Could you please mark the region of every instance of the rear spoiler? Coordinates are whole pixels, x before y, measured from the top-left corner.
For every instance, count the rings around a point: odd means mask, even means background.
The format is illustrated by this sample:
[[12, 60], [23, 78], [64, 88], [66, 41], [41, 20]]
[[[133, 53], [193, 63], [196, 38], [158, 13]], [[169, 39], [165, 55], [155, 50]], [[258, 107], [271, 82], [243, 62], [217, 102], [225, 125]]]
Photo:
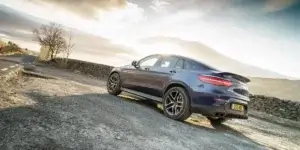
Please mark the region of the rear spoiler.
[[216, 73], [222, 76], [229, 76], [244, 83], [246, 83], [250, 82], [250, 79], [247, 78], [243, 76], [236, 74], [228, 72], [218, 72], [220, 73]]

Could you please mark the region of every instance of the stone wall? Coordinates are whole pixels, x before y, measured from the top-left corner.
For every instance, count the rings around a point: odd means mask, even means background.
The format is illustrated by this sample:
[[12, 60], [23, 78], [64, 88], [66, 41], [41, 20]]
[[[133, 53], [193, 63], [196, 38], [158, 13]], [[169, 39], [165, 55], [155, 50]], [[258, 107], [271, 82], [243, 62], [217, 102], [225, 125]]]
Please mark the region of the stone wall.
[[[287, 100], [282, 100], [274, 97], [270, 97], [259, 95], [250, 95], [250, 99], [251, 99], [249, 108], [253, 110], [257, 110], [258, 111], [263, 112], [279, 117], [293, 120], [298, 121], [300, 121], [300, 102], [293, 101]], [[107, 78], [109, 74], [109, 73], [113, 67], [111, 66], [82, 61], [70, 59], [67, 64], [66, 68], [72, 71], [79, 72], [99, 78]], [[59, 60], [54, 61], [56, 62], [52, 62], [52, 65], [58, 66], [58, 62]]]
[[300, 102], [287, 100], [282, 100], [274, 97], [270, 97], [259, 95], [251, 95], [250, 98], [251, 99], [250, 104], [250, 109], [255, 110], [262, 112], [265, 112], [272, 115], [279, 117], [293, 120], [298, 121], [300, 121]]
[[[113, 67], [111, 66], [100, 64], [89, 62], [72, 59], [69, 59], [67, 65], [62, 68], [64, 68], [74, 72], [79, 72], [83, 74], [99, 78], [106, 79], [108, 76]], [[50, 64], [57, 67], [61, 67], [60, 66], [58, 62], [62, 60], [59, 59], [56, 59], [56, 60], [51, 62]]]

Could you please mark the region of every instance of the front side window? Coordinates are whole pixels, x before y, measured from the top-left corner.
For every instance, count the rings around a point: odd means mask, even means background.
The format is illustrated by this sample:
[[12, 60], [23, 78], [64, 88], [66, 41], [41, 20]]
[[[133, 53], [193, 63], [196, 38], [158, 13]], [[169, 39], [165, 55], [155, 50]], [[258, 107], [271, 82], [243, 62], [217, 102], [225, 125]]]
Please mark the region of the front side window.
[[142, 67], [152, 67], [156, 64], [160, 57], [158, 56], [149, 56], [151, 57], [147, 57], [143, 59], [139, 62], [139, 66]]

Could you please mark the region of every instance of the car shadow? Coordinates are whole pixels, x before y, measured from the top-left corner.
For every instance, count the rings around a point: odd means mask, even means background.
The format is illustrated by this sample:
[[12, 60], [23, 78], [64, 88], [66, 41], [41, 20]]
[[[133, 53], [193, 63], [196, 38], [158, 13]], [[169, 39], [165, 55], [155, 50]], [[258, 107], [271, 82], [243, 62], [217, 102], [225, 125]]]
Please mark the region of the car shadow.
[[[240, 137], [251, 140], [240, 132], [236, 130], [225, 124], [221, 124], [219, 125], [215, 124], [211, 124], [208, 119], [207, 120], [205, 116], [197, 115], [193, 114], [192, 116], [182, 123], [186, 125], [204, 130], [215, 132], [220, 132], [233, 134]], [[141, 99], [130, 94], [126, 93], [121, 93], [123, 94], [117, 97], [119, 97], [122, 99], [132, 103], [135, 103], [147, 108], [151, 109], [163, 115], [163, 112], [161, 104], [157, 103], [154, 101], [147, 99]]]
[[135, 103], [147, 108], [151, 109], [161, 114], [163, 114], [163, 111], [161, 107], [160, 108], [160, 104], [154, 101], [149, 99], [143, 98], [133, 95], [129, 93], [122, 92], [118, 97], [130, 103]]
[[[253, 140], [249, 138], [244, 135], [240, 132], [225, 124], [211, 124], [207, 118], [206, 120], [206, 117], [199, 114], [192, 114], [192, 116], [183, 122], [182, 123], [188, 126], [195, 128], [212, 132], [219, 132], [232, 134], [239, 137], [252, 141]], [[162, 115], [164, 114], [162, 108], [161, 104], [158, 103], [149, 99], [142, 99], [128, 93], [122, 93], [122, 94], [117, 97], [119, 97], [123, 100], [125, 100], [129, 102], [138, 104], [142, 106], [153, 110], [157, 112]]]
[[[255, 149], [262, 148], [262, 146], [231, 128], [226, 126], [219, 128], [209, 128], [187, 122], [177, 122], [163, 116], [163, 113], [156, 103], [153, 102], [131, 97], [125, 94], [118, 96], [112, 96], [106, 93], [94, 93], [54, 96], [56, 95], [49, 95], [40, 91], [28, 91], [24, 93], [25, 97], [34, 101], [33, 105], [6, 108], [0, 109], [0, 149], [91, 149], [104, 149], [106, 148], [95, 146], [95, 140], [97, 143], [101, 142], [107, 145], [111, 144], [111, 141], [106, 141], [105, 137], [114, 140], [118, 133], [109, 130], [118, 130], [122, 129], [129, 130], [132, 135], [146, 136], [151, 132], [159, 132], [165, 136], [176, 133], [170, 133], [172, 130], [165, 131], [160, 128], [165, 125], [174, 124], [175, 132], [177, 128], [182, 129], [191, 129], [200, 132], [207, 132], [215, 135], [217, 131], [227, 132], [229, 130], [236, 135], [238, 135], [247, 140], [247, 143], [240, 144], [239, 146], [244, 146], [249, 149]], [[122, 148], [126, 142], [119, 145], [114, 141], [116, 149]], [[197, 133], [191, 132], [191, 136], [199, 136]], [[235, 144], [241, 143], [237, 140]], [[226, 146], [232, 146], [231, 143]], [[148, 122], [155, 122], [151, 124]], [[188, 128], [184, 127], [185, 124]], [[224, 136], [222, 133], [220, 136]]]
[[[106, 86], [106, 83], [104, 78], [89, 77], [82, 74], [77, 74], [66, 69], [60, 69], [49, 66], [48, 66], [41, 67], [36, 67], [38, 68], [34, 71], [28, 71], [23, 74], [30, 77], [48, 78], [55, 79], [62, 79], [75, 82], [82, 84], [100, 87]], [[98, 79], [96, 80], [90, 80], [92, 79]]]

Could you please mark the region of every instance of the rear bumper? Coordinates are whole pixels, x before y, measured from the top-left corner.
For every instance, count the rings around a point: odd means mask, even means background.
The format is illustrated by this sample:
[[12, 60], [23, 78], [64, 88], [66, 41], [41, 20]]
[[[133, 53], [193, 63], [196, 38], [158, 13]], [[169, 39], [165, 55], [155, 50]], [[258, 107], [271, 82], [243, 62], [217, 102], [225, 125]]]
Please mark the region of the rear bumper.
[[[244, 119], [248, 119], [248, 102], [241, 100], [233, 98], [229, 98], [228, 100], [216, 100], [216, 102], [212, 104], [208, 105], [198, 104], [192, 104], [192, 112], [195, 113], [199, 113], [205, 116], [215, 117], [234, 118]], [[244, 110], [243, 112], [241, 111], [232, 110], [231, 107], [232, 104], [239, 104], [244, 106]]]

